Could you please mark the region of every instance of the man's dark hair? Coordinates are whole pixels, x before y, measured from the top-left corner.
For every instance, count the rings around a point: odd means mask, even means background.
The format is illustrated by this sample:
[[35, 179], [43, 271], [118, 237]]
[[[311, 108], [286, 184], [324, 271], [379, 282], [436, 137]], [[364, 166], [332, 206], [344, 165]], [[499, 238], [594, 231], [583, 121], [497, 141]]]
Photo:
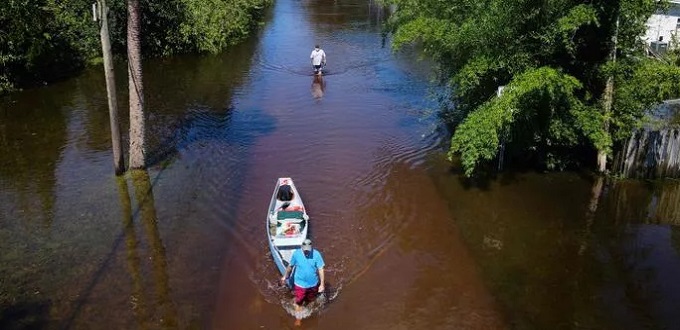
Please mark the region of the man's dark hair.
[[315, 44], [315, 48], [319, 48], [321, 47], [317, 44], [316, 46]]

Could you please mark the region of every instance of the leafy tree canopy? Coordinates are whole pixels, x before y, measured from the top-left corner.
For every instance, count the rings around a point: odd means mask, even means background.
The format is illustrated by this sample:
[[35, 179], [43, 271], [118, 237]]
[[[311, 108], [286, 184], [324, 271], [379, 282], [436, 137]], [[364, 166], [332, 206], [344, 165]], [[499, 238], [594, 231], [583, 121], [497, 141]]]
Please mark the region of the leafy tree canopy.
[[[567, 0], [448, 0], [386, 0], [397, 8], [390, 21], [395, 49], [417, 42], [439, 65], [440, 80], [450, 85], [454, 107], [446, 117], [456, 121], [448, 123], [455, 128], [452, 138], [450, 156], [460, 155], [466, 175], [473, 175], [480, 166], [496, 157], [500, 146], [505, 143], [516, 150], [541, 153], [541, 159], [548, 168], [559, 168], [571, 154], [586, 147], [610, 153], [613, 145], [629, 136], [640, 124], [646, 110], [665, 99], [680, 95], [677, 60], [662, 62], [647, 58], [642, 38], [646, 28], [645, 23], [653, 12], [667, 7], [667, 1], [631, 0], [595, 0], [589, 1]], [[615, 88], [611, 110], [603, 111], [604, 92], [607, 79], [613, 79]], [[498, 86], [508, 86], [500, 97], [495, 97]]]
[[[91, 7], [94, 0], [5, 0], [0, 3], [0, 94], [18, 87], [42, 83], [69, 75], [81, 68], [89, 61], [100, 56], [99, 31], [98, 25], [92, 21]], [[245, 38], [262, 17], [263, 11], [273, 0], [151, 0], [142, 2], [142, 52], [147, 56], [159, 56], [192, 52], [217, 52]], [[114, 52], [125, 54], [127, 12], [125, 0], [110, 0], [106, 2], [110, 9], [110, 30]]]

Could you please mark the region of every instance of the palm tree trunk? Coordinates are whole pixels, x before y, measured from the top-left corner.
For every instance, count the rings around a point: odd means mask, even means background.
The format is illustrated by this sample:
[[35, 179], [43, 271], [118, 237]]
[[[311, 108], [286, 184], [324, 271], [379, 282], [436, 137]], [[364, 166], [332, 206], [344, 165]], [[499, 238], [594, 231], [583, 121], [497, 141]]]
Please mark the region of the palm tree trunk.
[[124, 164], [124, 159], [121, 148], [122, 143], [118, 113], [115, 79], [111, 50], [107, 16], [108, 16], [108, 8], [105, 0], [98, 0], [99, 12], [101, 21], [100, 36], [104, 65], [108, 102], [110, 122], [111, 136], [114, 167], [114, 171], [116, 175], [120, 175], [124, 173], [125, 169]]
[[128, 10], [127, 27], [127, 44], [128, 62], [130, 122], [130, 162], [129, 167], [132, 169], [144, 169], [146, 164], [145, 149], [145, 127], [144, 104], [141, 61], [140, 38], [140, 11], [139, 0], [128, 0], [127, 5]]

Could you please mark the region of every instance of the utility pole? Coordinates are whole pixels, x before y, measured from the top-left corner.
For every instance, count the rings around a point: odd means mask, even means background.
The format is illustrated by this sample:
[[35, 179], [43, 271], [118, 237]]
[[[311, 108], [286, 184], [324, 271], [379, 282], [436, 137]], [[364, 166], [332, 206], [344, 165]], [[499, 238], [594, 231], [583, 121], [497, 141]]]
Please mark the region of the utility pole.
[[108, 8], [105, 0], [97, 0], [97, 4], [93, 4], [93, 13], [95, 21], [100, 20], [100, 37], [102, 48], [103, 60], [106, 84], [110, 122], [114, 169], [116, 175], [120, 175], [125, 172], [124, 159], [121, 148], [122, 142], [118, 114], [115, 79], [114, 72], [107, 18], [108, 14]]
[[[498, 171], [502, 171], [504, 164], [505, 146], [507, 141], [508, 136], [507, 129], [503, 129], [503, 132], [501, 133], [499, 150], [498, 155]], [[505, 88], [505, 85], [501, 85], [503, 86], [498, 86], [497, 91], [497, 97], [500, 98]]]

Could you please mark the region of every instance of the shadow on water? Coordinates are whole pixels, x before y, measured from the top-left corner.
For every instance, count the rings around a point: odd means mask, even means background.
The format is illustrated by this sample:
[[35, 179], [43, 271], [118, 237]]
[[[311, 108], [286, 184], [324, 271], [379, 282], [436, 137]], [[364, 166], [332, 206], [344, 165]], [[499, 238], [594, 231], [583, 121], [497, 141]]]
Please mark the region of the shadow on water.
[[118, 178], [117, 181], [119, 197], [119, 201], [122, 209], [121, 215], [124, 232], [127, 255], [127, 266], [132, 282], [132, 296], [134, 299], [133, 312], [137, 320], [138, 326], [143, 329], [148, 327], [147, 323], [149, 319], [147, 309], [149, 308], [147, 303], [143, 297], [143, 280], [142, 276], [140, 254], [138, 250], [138, 243], [135, 230], [134, 219], [127, 180], [123, 178]]
[[49, 88], [42, 88], [16, 93], [2, 99], [0, 106], [0, 156], [0, 185], [18, 194], [19, 205], [31, 215], [26, 219], [40, 219], [48, 228], [52, 220], [55, 197], [56, 172], [63, 147], [68, 141], [67, 122], [67, 113], [74, 104], [74, 90], [72, 82], [61, 82]]
[[[125, 242], [128, 271], [132, 281], [131, 307], [140, 328], [145, 329], [151, 327], [174, 328], [178, 327], [178, 316], [176, 307], [170, 296], [170, 291], [165, 248], [161, 239], [158, 225], [151, 180], [146, 170], [134, 170], [130, 175], [134, 189], [135, 211], [133, 209], [126, 179], [122, 177], [117, 177], [119, 200], [122, 211], [122, 231], [115, 240], [110, 252], [93, 275], [89, 282], [81, 291], [76, 300], [72, 311], [62, 324], [61, 329], [68, 329], [72, 328], [80, 313], [87, 304], [93, 291], [108, 271], [116, 256], [121, 242]], [[148, 247], [148, 251], [142, 245], [143, 240], [137, 239], [135, 219], [142, 225]], [[150, 260], [152, 276], [145, 280], [144, 271], [145, 265], [141, 260]], [[153, 294], [148, 293], [150, 287], [154, 287]], [[139, 257], [148, 252], [149, 256]], [[160, 324], [153, 324], [159, 320]]]
[[230, 108], [232, 99], [243, 87], [248, 85], [249, 77], [248, 73], [251, 67], [258, 44], [258, 38], [254, 37], [246, 40], [242, 43], [218, 54], [192, 55], [174, 56], [170, 58], [145, 62], [145, 89], [148, 88], [146, 104], [149, 110], [155, 114], [149, 118], [150, 123], [167, 124], [167, 119], [185, 114], [188, 107], [197, 106], [218, 111]]
[[[195, 143], [206, 143], [212, 140], [235, 141], [231, 124], [233, 112], [238, 109], [234, 99], [241, 89], [248, 85], [249, 71], [258, 43], [258, 38], [252, 38], [220, 54], [195, 56], [180, 56], [160, 61], [147, 63], [148, 74], [144, 77], [149, 81], [147, 105], [154, 115], [149, 118], [149, 130], [155, 134], [150, 134], [149, 149], [149, 161], [151, 166], [165, 166], [173, 162], [179, 151], [190, 147]], [[256, 133], [272, 127], [271, 125], [252, 125]]]
[[652, 224], [680, 226], [680, 181], [676, 180], [643, 181], [629, 180], [622, 180], [620, 181], [615, 181], [612, 186], [608, 189], [608, 193], [611, 200], [607, 205], [609, 212], [613, 213], [615, 220], [621, 224]]
[[473, 189], [478, 189], [487, 191], [491, 189], [493, 183], [499, 183], [503, 185], [509, 185], [514, 184], [521, 180], [521, 175], [529, 172], [530, 171], [512, 170], [507, 170], [502, 172], [492, 171], [485, 171], [481, 173], [476, 173], [472, 176], [468, 177], [459, 165], [453, 165], [450, 166], [449, 174], [458, 178], [458, 184], [468, 190]]
[[[221, 113], [213, 113], [211, 109], [191, 108], [190, 112], [181, 119], [178, 119], [167, 127], [169, 133], [164, 139], [154, 143], [155, 147], [150, 151], [147, 162], [149, 167], [158, 167], [163, 168], [176, 161], [181, 151], [190, 148], [191, 144], [199, 142], [206, 143], [211, 140], [222, 140], [227, 141], [228, 137], [223, 135], [215, 134], [215, 132], [228, 133], [231, 119], [231, 115], [234, 110], [233, 108], [226, 109]], [[215, 127], [222, 129], [209, 129]]]
[[0, 329], [9, 330], [17, 330], [42, 329], [46, 328], [49, 323], [49, 313], [50, 303], [45, 301], [43, 302], [33, 302], [26, 301], [17, 303], [8, 307], [4, 307], [0, 312]]
[[[487, 191], [495, 184], [499, 184], [504, 186], [516, 184], [525, 179], [525, 176], [539, 173], [550, 175], [550, 171], [544, 171], [540, 169], [536, 169], [530, 166], [523, 166], [509, 167], [499, 171], [497, 168], [497, 159], [491, 162], [482, 166], [470, 177], [466, 176], [459, 159], [454, 159], [450, 165], [448, 174], [457, 178], [459, 185], [467, 189], [479, 189]], [[597, 181], [597, 176], [593, 172], [582, 170], [569, 172], [575, 175], [586, 181]]]
[[[90, 68], [75, 80], [77, 94], [75, 98], [76, 108], [82, 110], [82, 129], [86, 132], [81, 135], [77, 141], [78, 147], [91, 152], [110, 152], [111, 148], [111, 140], [109, 120], [109, 112], [105, 87], [106, 83], [101, 68]], [[119, 86], [117, 92], [117, 100], [119, 119], [121, 126], [126, 128], [120, 132], [127, 132], [127, 94], [125, 90], [120, 90], [128, 86]], [[116, 76], [117, 81], [126, 80], [127, 76], [125, 71]], [[128, 134], [123, 133], [121, 137], [124, 142], [121, 146], [127, 146]]]
[[601, 326], [596, 302], [591, 299], [598, 286], [588, 278], [590, 272], [582, 271], [592, 269], [594, 263], [593, 252], [582, 254], [584, 240], [591, 240], [584, 228], [588, 227], [587, 215], [590, 211], [587, 206], [593, 202], [587, 199], [589, 187], [580, 180], [574, 180], [573, 174], [560, 174], [544, 176], [533, 173], [515, 173], [511, 185], [504, 183], [502, 177], [495, 180], [489, 180], [483, 188], [472, 188], [444, 182], [461, 179], [454, 176], [440, 183], [441, 191], [452, 201], [450, 208], [467, 244], [480, 264], [485, 281], [502, 307], [501, 309], [510, 323], [519, 328], [553, 328], [557, 325], [578, 323], [587, 326]]
[[[158, 227], [158, 221], [151, 181], [147, 171], [135, 171], [131, 174], [134, 187], [134, 194], [139, 207], [145, 236], [148, 243], [152, 270], [152, 283], [146, 282], [150, 286], [155, 287], [155, 299], [150, 299], [151, 312], [155, 309], [158, 313], [151, 319], [160, 320], [160, 325], [164, 328], [176, 328], [178, 324], [177, 308], [171, 299], [168, 272], [167, 260], [165, 248], [161, 239]], [[133, 281], [141, 282], [139, 272], [135, 272], [135, 254], [132, 250], [136, 247], [130, 243], [135, 239], [134, 232], [131, 227], [131, 223], [127, 222], [125, 226], [126, 239], [129, 259], [131, 263], [130, 268]], [[135, 309], [138, 319], [146, 315], [141, 302], [139, 313]], [[144, 300], [141, 292], [138, 298], [140, 302]]]
[[677, 182], [612, 181], [582, 173], [516, 173], [511, 185], [504, 184], [502, 175], [495, 178], [482, 187], [460, 186], [447, 181], [461, 179], [453, 176], [439, 184], [441, 190], [451, 201], [451, 208], [468, 244], [481, 266], [485, 280], [500, 303], [508, 320], [518, 328], [553, 328], [563, 326], [569, 329], [573, 324], [586, 328], [665, 328], [680, 321], [673, 307], [680, 305], [680, 286], [675, 279], [680, 275], [680, 253], [677, 242], [680, 225], [680, 190]]
[[[259, 39], [254, 37], [219, 54], [183, 55], [165, 59], [148, 60], [144, 62], [145, 85], [145, 106], [147, 110], [148, 149], [150, 166], [169, 164], [182, 146], [183, 136], [201, 113], [215, 113], [215, 121], [224, 123], [229, 117], [235, 106], [231, 101], [240, 88], [247, 84], [248, 72]], [[109, 119], [104, 78], [98, 66], [87, 70], [73, 82], [76, 86], [77, 95], [74, 96], [73, 106], [83, 110], [85, 134], [82, 134], [84, 149], [90, 152], [105, 151], [110, 150]], [[127, 114], [127, 75], [125, 63], [115, 62], [115, 71], [119, 113]], [[129, 125], [127, 116], [121, 115], [121, 131], [126, 132]], [[123, 146], [127, 146], [129, 135], [123, 134]], [[59, 150], [64, 143], [62, 139], [62, 143], [49, 150]], [[19, 102], [23, 108], [26, 103]], [[46, 102], [48, 106], [54, 103]]]
[[680, 304], [680, 285], [676, 282], [680, 274], [680, 245], [678, 241], [680, 230], [680, 182], [675, 180], [653, 181], [646, 182], [627, 180], [613, 182], [608, 188], [605, 197], [602, 211], [597, 220], [601, 222], [595, 229], [598, 239], [595, 243], [598, 261], [602, 264], [602, 276], [606, 281], [603, 286], [602, 300], [607, 304], [606, 311], [616, 316], [615, 326], [622, 327], [657, 329], [669, 328], [668, 325], [680, 323], [680, 317], [677, 313], [677, 308]]

